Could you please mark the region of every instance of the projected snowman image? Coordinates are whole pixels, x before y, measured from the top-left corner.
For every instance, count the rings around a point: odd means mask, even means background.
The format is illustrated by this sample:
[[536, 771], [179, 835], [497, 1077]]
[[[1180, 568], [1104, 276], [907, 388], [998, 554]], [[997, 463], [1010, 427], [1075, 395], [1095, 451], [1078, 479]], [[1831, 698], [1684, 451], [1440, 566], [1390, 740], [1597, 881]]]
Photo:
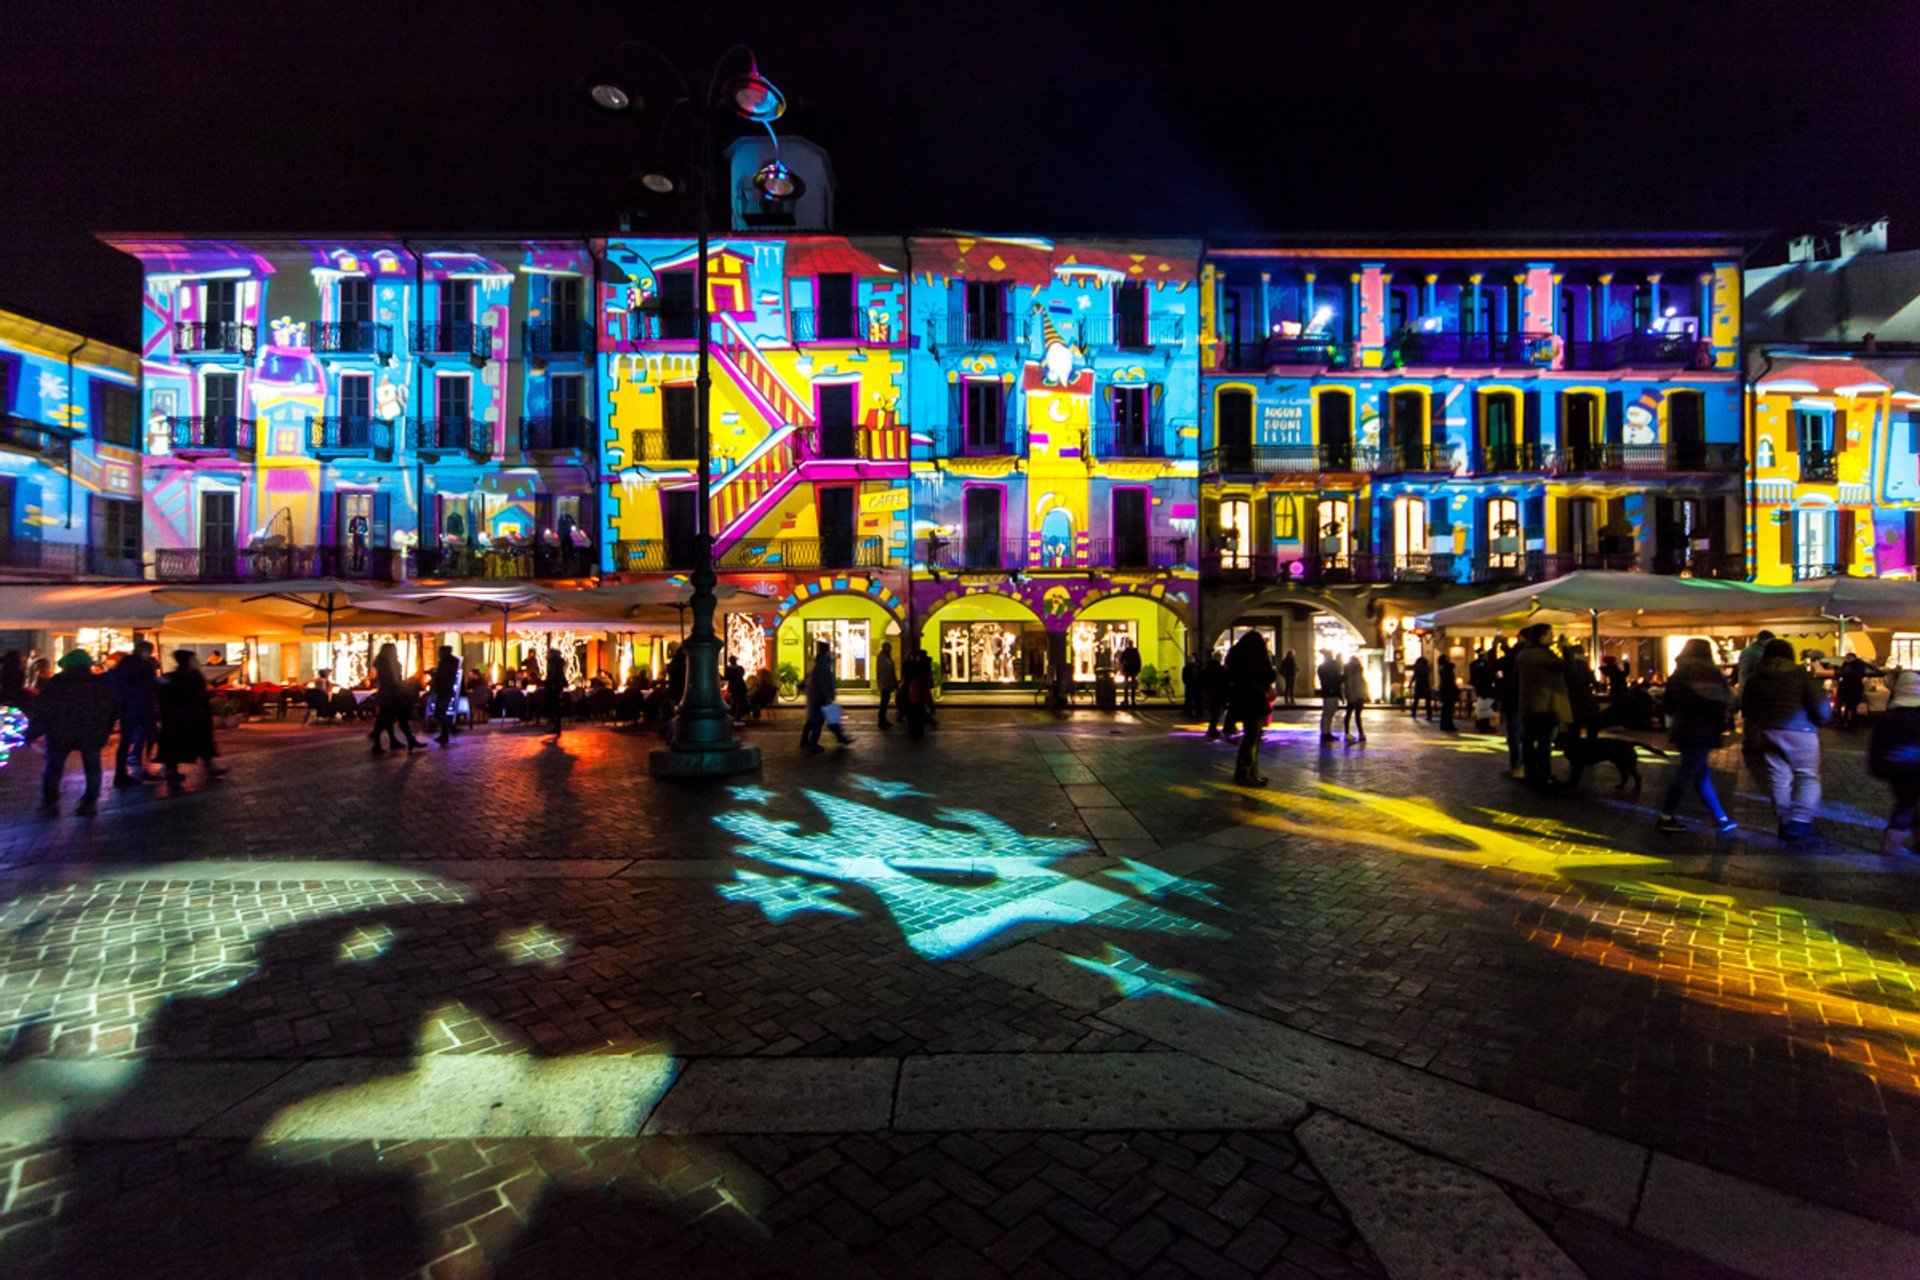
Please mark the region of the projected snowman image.
[[[911, 950], [928, 960], [954, 957], [1015, 926], [1072, 924], [1129, 903], [1124, 927], [1220, 935], [1218, 930], [1149, 902], [1179, 895], [1216, 906], [1209, 885], [1166, 875], [1125, 858], [1086, 873], [1059, 864], [1073, 855], [1091, 852], [1086, 839], [1024, 835], [1000, 819], [979, 810], [940, 808], [926, 822], [811, 789], [801, 789], [826, 822], [823, 830], [803, 831], [800, 823], [751, 812], [722, 813], [714, 821], [743, 841], [735, 852], [773, 871], [742, 870], [718, 892], [731, 900], [758, 905], [771, 920], [809, 911], [841, 915], [862, 915], [860, 889], [869, 892], [893, 916]], [[901, 785], [857, 779], [856, 784], [890, 800], [921, 794]]]

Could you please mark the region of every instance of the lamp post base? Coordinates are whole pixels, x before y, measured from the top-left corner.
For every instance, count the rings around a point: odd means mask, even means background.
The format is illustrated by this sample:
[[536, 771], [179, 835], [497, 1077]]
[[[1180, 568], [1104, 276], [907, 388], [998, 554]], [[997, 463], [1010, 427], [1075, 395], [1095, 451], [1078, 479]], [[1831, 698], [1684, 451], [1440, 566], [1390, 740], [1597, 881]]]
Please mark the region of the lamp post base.
[[669, 778], [700, 778], [723, 777], [756, 770], [761, 766], [761, 748], [732, 741], [716, 749], [666, 747], [652, 751], [649, 758], [649, 771], [652, 777]]

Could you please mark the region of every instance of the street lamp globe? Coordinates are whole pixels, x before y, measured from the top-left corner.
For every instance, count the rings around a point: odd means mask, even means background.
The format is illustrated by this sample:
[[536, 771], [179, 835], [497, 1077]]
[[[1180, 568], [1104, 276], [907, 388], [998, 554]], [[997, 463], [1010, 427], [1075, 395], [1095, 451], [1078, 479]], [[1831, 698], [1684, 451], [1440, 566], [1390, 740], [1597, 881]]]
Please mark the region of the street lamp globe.
[[769, 81], [759, 73], [756, 66], [750, 73], [734, 80], [728, 86], [728, 94], [736, 112], [743, 119], [757, 123], [770, 123], [783, 115], [786, 107], [784, 95]]
[[799, 176], [777, 158], [763, 166], [754, 174], [752, 182], [764, 199], [770, 202], [796, 199], [804, 193], [805, 185]]
[[636, 97], [620, 84], [609, 80], [597, 80], [591, 85], [590, 95], [594, 104], [606, 110], [615, 112], [638, 108], [640, 104]]

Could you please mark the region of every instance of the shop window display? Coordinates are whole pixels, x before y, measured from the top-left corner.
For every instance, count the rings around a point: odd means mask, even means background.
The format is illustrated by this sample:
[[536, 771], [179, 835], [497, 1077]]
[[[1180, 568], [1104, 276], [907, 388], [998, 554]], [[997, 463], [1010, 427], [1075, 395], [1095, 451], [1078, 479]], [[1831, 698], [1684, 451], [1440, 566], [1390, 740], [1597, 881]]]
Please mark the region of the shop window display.
[[871, 679], [869, 672], [870, 642], [869, 623], [865, 620], [839, 619], [806, 620], [804, 631], [807, 660], [810, 667], [811, 656], [823, 642], [831, 646], [835, 661], [835, 675], [838, 681], [866, 685]]
[[1117, 673], [1123, 641], [1138, 646], [1137, 625], [1131, 621], [1074, 622], [1070, 634], [1070, 648], [1074, 681], [1092, 681], [1102, 672]]
[[1043, 629], [1032, 625], [988, 621], [944, 624], [941, 631], [941, 662], [945, 680], [956, 683], [1005, 684], [1040, 678], [1044, 671], [1045, 637]]

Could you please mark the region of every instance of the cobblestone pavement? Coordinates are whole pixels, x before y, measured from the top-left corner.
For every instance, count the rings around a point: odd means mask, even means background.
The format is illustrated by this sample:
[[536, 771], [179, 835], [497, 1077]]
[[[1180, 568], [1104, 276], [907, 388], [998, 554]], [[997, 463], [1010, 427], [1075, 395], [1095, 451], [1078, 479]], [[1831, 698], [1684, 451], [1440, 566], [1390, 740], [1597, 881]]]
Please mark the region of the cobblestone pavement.
[[1303, 716], [1270, 729], [1266, 792], [1230, 787], [1231, 752], [1163, 713], [1065, 719], [986, 707], [951, 711], [927, 741], [867, 729], [854, 749], [802, 758], [788, 723], [757, 731], [768, 758], [761, 774], [699, 789], [650, 781], [645, 736], [586, 728], [552, 746], [534, 731], [488, 725], [446, 750], [375, 760], [347, 729], [261, 724], [227, 736], [232, 776], [184, 791], [113, 791], [95, 820], [30, 818], [37, 752], [0, 775], [0, 1263], [18, 1274], [344, 1275], [837, 1274], [1408, 1274], [1773, 1275], [1920, 1274], [1920, 926], [1920, 860], [1873, 855], [1883, 801], [1852, 740], [1830, 734], [1824, 844], [1787, 850], [1729, 754], [1719, 775], [1744, 834], [1661, 836], [1651, 824], [1669, 763], [1650, 758], [1639, 798], [1590, 777], [1581, 795], [1538, 796], [1504, 778], [1505, 744], [1377, 714], [1370, 744], [1321, 749]]

